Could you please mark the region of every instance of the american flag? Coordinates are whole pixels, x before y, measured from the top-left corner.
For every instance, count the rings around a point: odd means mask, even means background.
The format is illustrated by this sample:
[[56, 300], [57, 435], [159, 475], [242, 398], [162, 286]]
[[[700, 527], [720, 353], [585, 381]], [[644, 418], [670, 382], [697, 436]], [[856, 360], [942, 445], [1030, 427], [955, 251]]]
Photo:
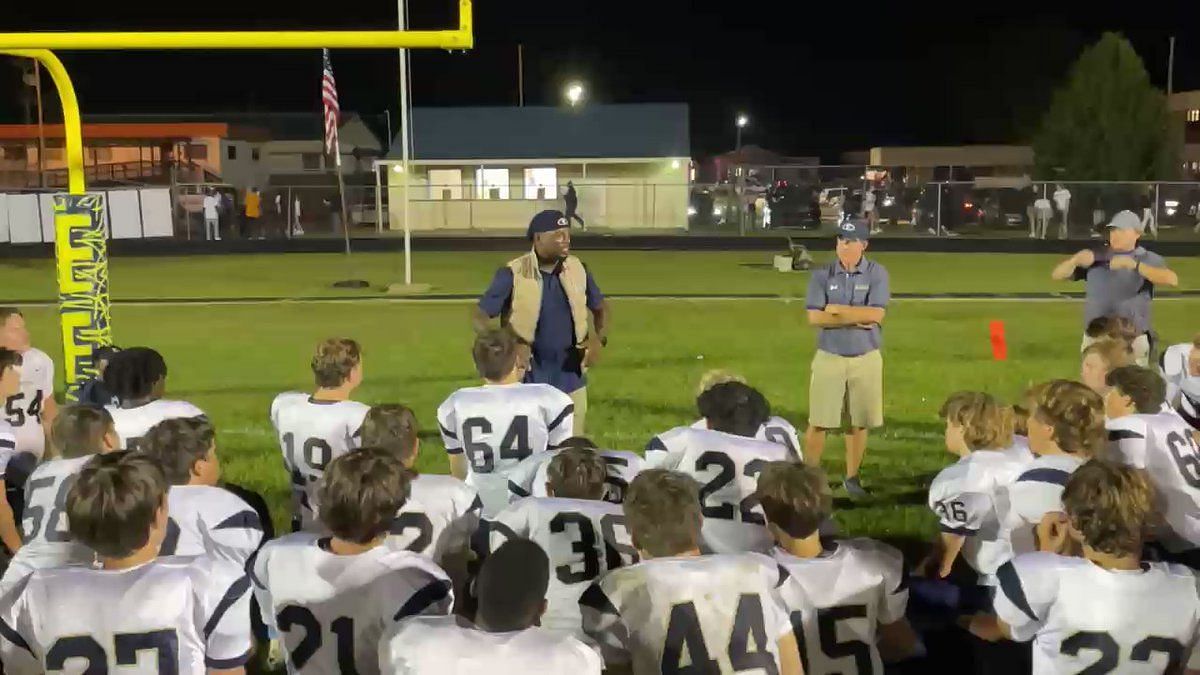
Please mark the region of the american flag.
[[338, 124], [340, 109], [335, 79], [330, 60], [328, 49], [323, 49], [323, 56], [322, 99], [324, 110], [324, 142], [326, 154], [333, 154], [337, 152]]

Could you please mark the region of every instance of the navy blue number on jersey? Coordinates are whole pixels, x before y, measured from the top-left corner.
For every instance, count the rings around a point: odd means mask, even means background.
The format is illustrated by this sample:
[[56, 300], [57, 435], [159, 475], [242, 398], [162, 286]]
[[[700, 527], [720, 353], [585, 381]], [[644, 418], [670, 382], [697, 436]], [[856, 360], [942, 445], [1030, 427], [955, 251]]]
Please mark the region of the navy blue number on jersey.
[[[320, 649], [324, 643], [321, 624], [308, 608], [296, 605], [289, 605], [282, 608], [277, 616], [277, 624], [280, 630], [289, 634], [288, 650], [293, 672], [301, 669]], [[336, 643], [336, 655], [339, 671], [344, 675], [356, 675], [357, 671], [354, 661], [354, 628], [353, 619], [349, 617], [339, 617], [330, 623], [330, 632], [334, 635]], [[294, 628], [304, 633], [298, 642], [293, 642], [290, 638]]]
[[[1072, 635], [1061, 642], [1060, 652], [1069, 656], [1078, 656], [1083, 651], [1091, 651], [1099, 653], [1099, 658], [1084, 670], [1079, 671], [1079, 675], [1105, 675], [1118, 671], [1121, 647], [1109, 633], [1093, 631], [1083, 631]], [[1178, 641], [1172, 638], [1150, 636], [1136, 643], [1130, 652], [1130, 660], [1137, 662], [1149, 662], [1155, 652], [1166, 655], [1168, 659], [1168, 667], [1162, 672], [1171, 673], [1182, 672], [1184, 646]]]
[[[715, 466], [720, 469], [717, 475], [699, 489], [703, 516], [707, 518], [734, 520], [736, 515], [740, 515], [741, 522], [765, 526], [765, 518], [752, 510], [758, 503], [756, 497], [750, 496], [743, 498], [737, 506], [728, 502], [713, 504], [708, 500], [712, 495], [736, 479], [737, 471], [734, 460], [724, 452], [708, 451], [701, 454], [696, 460], [695, 469], [698, 473]], [[749, 478], [756, 478], [767, 462], [761, 458], [746, 463], [742, 473]]]
[[424, 552], [432, 542], [433, 532], [433, 525], [426, 513], [416, 512], [407, 512], [399, 515], [393, 520], [389, 530], [390, 534], [400, 536], [409, 531], [416, 531], [417, 535], [413, 542], [407, 546], [406, 550], [416, 552]]
[[72, 474], [60, 483], [48, 516], [43, 506], [33, 505], [33, 495], [37, 490], [52, 487], [55, 481], [55, 477], [44, 477], [30, 481], [27, 486], [27, 505], [24, 512], [24, 517], [32, 520], [24, 535], [25, 542], [30, 541], [44, 533], [45, 539], [50, 542], [58, 543], [70, 541], [70, 534], [60, 527], [66, 506], [66, 497], [76, 476]]
[[5, 412], [8, 423], [16, 428], [25, 425], [27, 417], [36, 418], [37, 424], [41, 424], [43, 394], [42, 390], [37, 390], [27, 408], [22, 405], [26, 395], [22, 392], [8, 397], [5, 403]]
[[[859, 640], [851, 640], [839, 641], [837, 623], [842, 620], [857, 619], [866, 619], [868, 615], [866, 605], [844, 605], [817, 610], [817, 625], [820, 648], [823, 654], [830, 659], [853, 657], [855, 665], [854, 672], [860, 675], [874, 675], [871, 650], [868, 644]], [[790, 616], [794, 636], [798, 646], [804, 670], [808, 672], [807, 642], [803, 633], [803, 611], [794, 611]]]
[[[154, 651], [159, 675], [178, 675], [178, 638], [174, 628], [149, 632], [117, 634], [113, 636], [115, 664], [119, 666], [136, 666], [140, 652]], [[103, 646], [89, 634], [58, 638], [47, 651], [45, 657], [46, 671], [62, 671], [69, 660], [78, 659], [86, 661], [87, 665], [82, 671], [82, 675], [104, 675], [108, 673], [108, 656]]]
[[[493, 433], [493, 424], [484, 417], [473, 417], [465, 420], [462, 426], [464, 451], [473, 471], [477, 473], [491, 473], [495, 468], [495, 458], [491, 445], [477, 440], [481, 435]], [[500, 459], [509, 459], [519, 461], [529, 456], [532, 452], [529, 437], [529, 421], [527, 416], [519, 415], [514, 417], [498, 448]]]
[[628, 467], [628, 460], [621, 457], [601, 456], [606, 465], [607, 473], [605, 481], [606, 487], [604, 501], [616, 504], [621, 504], [628, 486], [627, 482], [621, 477], [620, 470], [612, 467]]
[[[308, 438], [303, 442], [302, 447], [303, 458], [306, 465], [315, 471], [323, 471], [332, 459], [332, 449], [324, 439], [316, 438]], [[296, 458], [295, 437], [293, 433], [289, 432], [282, 435], [282, 439], [286, 448], [288, 460], [294, 467], [300, 465]]]
[[[591, 520], [579, 512], [560, 512], [550, 520], [550, 531], [555, 534], [568, 533], [568, 526], [574, 526], [578, 535], [578, 539], [572, 538], [571, 551], [583, 555], [583, 570], [574, 571], [571, 565], [559, 565], [555, 570], [556, 577], [563, 584], [575, 584], [593, 580], [600, 575], [600, 555], [603, 553], [606, 567], [610, 571], [623, 565], [636, 563], [640, 559], [634, 547], [619, 543], [616, 534], [616, 526], [625, 527], [624, 515], [606, 514], [600, 518], [601, 534], [601, 542], [597, 541], [595, 528]], [[603, 543], [603, 552], [599, 548], [598, 543]]]
[[1200, 489], [1200, 449], [1192, 435], [1173, 431], [1167, 435], [1166, 439], [1170, 452], [1181, 475], [1187, 484], [1194, 488]]
[[[660, 668], [663, 675], [719, 675], [721, 671], [718, 661], [712, 658], [704, 638], [694, 603], [686, 602], [672, 605]], [[757, 670], [770, 675], [779, 675], [775, 657], [770, 653], [767, 633], [763, 621], [762, 600], [757, 594], [742, 594], [739, 599], [726, 653], [735, 672]], [[689, 658], [689, 666], [681, 663], [685, 651]]]

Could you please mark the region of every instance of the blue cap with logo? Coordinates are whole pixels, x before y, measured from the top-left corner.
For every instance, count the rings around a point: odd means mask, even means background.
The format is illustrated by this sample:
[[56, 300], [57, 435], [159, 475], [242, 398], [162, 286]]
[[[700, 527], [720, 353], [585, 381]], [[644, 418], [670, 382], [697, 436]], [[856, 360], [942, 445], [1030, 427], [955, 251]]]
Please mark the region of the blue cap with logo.
[[838, 224], [836, 235], [840, 239], [865, 241], [869, 239], [870, 233], [870, 225], [866, 219], [859, 217], [848, 217]]
[[553, 210], [544, 210], [533, 217], [529, 224], [527, 231], [527, 239], [532, 240], [536, 234], [553, 231], [559, 229], [569, 227], [569, 222], [561, 211]]

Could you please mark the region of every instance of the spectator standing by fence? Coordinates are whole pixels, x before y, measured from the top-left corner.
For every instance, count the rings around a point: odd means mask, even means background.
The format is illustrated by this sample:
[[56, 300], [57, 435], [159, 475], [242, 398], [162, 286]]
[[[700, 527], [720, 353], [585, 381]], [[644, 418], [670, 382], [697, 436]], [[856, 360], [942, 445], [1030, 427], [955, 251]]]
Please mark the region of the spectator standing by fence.
[[220, 240], [219, 223], [220, 199], [215, 190], [210, 189], [205, 195], [202, 202], [205, 227], [206, 240]]
[[1048, 231], [1049, 223], [1053, 215], [1053, 206], [1050, 200], [1046, 196], [1041, 196], [1034, 201], [1034, 206], [1037, 222], [1038, 238], [1045, 239]]
[[[1142, 366], [1148, 365], [1151, 349], [1151, 303], [1156, 285], [1178, 286], [1178, 277], [1161, 256], [1138, 245], [1145, 224], [1135, 213], [1127, 210], [1117, 213], [1107, 227], [1107, 247], [1097, 251], [1085, 249], [1058, 264], [1051, 273], [1054, 280], [1086, 280], [1084, 327], [1097, 318], [1118, 316], [1128, 319], [1134, 324], [1136, 336], [1132, 343], [1135, 361]], [[1085, 333], [1081, 350], [1093, 341]]]
[[1153, 237], [1157, 239], [1158, 233], [1158, 226], [1154, 210], [1154, 205], [1148, 192], [1142, 195], [1140, 199], [1140, 203], [1142, 211], [1142, 231], [1144, 232], [1148, 229]]
[[291, 217], [291, 223], [288, 229], [288, 237], [299, 236], [305, 234], [301, 225], [301, 201], [298, 193], [294, 199]]
[[1060, 213], [1061, 219], [1059, 229], [1059, 239], [1065, 239], [1068, 237], [1069, 229], [1069, 214], [1071, 195], [1070, 191], [1062, 184], [1058, 184], [1052, 196], [1054, 202], [1057, 209]]
[[255, 186], [251, 186], [247, 191], [244, 204], [244, 219], [246, 231], [245, 233], [248, 238], [261, 238], [260, 219], [262, 214], [261, 209], [261, 195]]

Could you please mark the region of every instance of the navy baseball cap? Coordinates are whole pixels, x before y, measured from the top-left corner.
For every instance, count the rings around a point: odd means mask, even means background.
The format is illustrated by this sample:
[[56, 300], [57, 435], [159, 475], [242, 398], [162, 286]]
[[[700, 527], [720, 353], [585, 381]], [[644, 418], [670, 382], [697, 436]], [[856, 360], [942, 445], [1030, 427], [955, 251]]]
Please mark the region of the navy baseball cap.
[[851, 217], [843, 220], [837, 227], [836, 237], [848, 240], [853, 240], [868, 241], [870, 233], [870, 226], [866, 219], [858, 217]]
[[527, 239], [532, 240], [536, 234], [553, 231], [560, 229], [569, 227], [569, 222], [565, 216], [561, 211], [553, 210], [545, 210], [535, 215], [529, 224], [527, 231]]

